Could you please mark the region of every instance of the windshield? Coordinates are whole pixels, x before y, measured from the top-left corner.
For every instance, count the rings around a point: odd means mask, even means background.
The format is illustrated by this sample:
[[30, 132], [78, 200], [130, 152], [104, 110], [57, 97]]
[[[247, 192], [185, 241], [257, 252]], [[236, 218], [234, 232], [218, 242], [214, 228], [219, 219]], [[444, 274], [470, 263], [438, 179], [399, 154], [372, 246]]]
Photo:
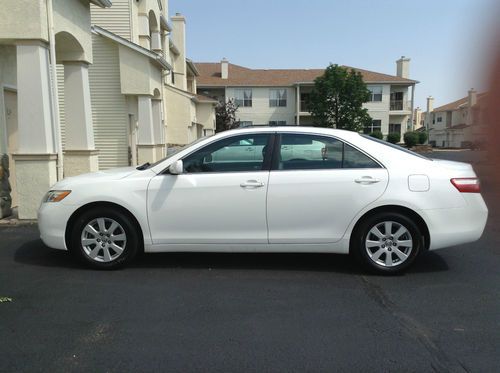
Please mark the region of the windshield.
[[149, 168], [153, 167], [170, 158], [182, 151], [206, 139], [208, 137], [206, 136], [198, 139], [194, 141], [189, 144], [182, 146], [175, 147], [171, 147], [167, 148], [167, 156], [164, 158], [158, 161], [147, 166], [147, 168]]
[[398, 145], [390, 143], [386, 141], [375, 138], [369, 135], [363, 134], [359, 135], [365, 138], [378, 143], [392, 148], [420, 158], [431, 161], [433, 160], [420, 154]]

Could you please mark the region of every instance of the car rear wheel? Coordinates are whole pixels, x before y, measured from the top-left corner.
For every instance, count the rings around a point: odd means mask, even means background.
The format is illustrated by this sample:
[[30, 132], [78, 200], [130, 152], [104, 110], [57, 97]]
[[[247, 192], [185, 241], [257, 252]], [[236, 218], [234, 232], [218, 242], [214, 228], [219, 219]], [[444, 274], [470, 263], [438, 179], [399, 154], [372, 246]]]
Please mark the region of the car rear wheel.
[[139, 241], [137, 231], [130, 218], [125, 214], [117, 210], [106, 208], [95, 208], [84, 213], [77, 218], [73, 226], [71, 233], [71, 250], [78, 258], [91, 267], [98, 269], [115, 269], [123, 266], [134, 258], [138, 250]]
[[422, 248], [422, 235], [419, 228], [411, 219], [404, 215], [396, 213], [381, 213], [370, 217], [363, 221], [354, 233], [352, 249], [357, 258], [367, 267], [373, 271], [384, 274], [392, 274], [399, 273], [410, 266], [415, 260]]

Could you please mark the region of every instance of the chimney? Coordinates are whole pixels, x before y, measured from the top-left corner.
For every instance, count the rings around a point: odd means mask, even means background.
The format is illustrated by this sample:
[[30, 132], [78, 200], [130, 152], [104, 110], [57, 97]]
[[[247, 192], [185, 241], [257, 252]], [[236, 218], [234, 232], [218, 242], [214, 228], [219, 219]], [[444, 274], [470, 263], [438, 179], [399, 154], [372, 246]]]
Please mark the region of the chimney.
[[[172, 27], [172, 40], [175, 45], [179, 51], [179, 55], [173, 62], [175, 73], [179, 75], [180, 81], [179, 88], [186, 90], [187, 85], [186, 78], [186, 64], [185, 60], [186, 56], [186, 50], [185, 33], [186, 21], [184, 16], [177, 12], [175, 16], [171, 17]], [[177, 86], [177, 80], [176, 83]]]
[[405, 58], [407, 57], [403, 56], [398, 60], [396, 61], [397, 67], [397, 76], [403, 78], [409, 78], [409, 70], [410, 58]]
[[427, 99], [427, 113], [429, 113], [433, 111], [434, 98], [432, 96], [428, 96]]
[[468, 91], [468, 106], [469, 110], [472, 106], [476, 105], [477, 101], [477, 91], [472, 88]]
[[225, 58], [223, 58], [221, 62], [221, 78], [224, 79], [228, 79], [229, 71], [229, 61]]

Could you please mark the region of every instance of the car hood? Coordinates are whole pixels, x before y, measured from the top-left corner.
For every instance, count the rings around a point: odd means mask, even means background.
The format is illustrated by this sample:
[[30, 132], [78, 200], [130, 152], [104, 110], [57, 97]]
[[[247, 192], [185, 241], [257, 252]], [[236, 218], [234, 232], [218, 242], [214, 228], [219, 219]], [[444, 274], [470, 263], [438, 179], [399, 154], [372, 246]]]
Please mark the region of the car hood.
[[138, 170], [133, 166], [131, 167], [124, 167], [83, 174], [77, 176], [71, 177], [66, 178], [55, 184], [51, 189], [64, 189], [71, 185], [82, 183], [86, 183], [94, 181], [110, 180], [118, 180], [126, 177], [134, 173], [139, 172], [143, 172]]

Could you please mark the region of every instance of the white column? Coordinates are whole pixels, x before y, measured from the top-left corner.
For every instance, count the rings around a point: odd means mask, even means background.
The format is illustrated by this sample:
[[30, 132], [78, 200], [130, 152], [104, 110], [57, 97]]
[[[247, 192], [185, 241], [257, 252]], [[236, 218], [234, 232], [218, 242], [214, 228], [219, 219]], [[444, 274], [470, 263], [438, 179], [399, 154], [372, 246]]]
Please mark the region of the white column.
[[300, 85], [297, 85], [296, 94], [296, 125], [300, 125], [300, 110], [301, 112], [300, 103]]
[[152, 162], [156, 161], [155, 146], [155, 140], [153, 114], [152, 100], [150, 96], [138, 96], [138, 163], [141, 164], [147, 162]]
[[96, 171], [98, 170], [98, 151], [95, 150], [94, 139], [88, 71], [88, 64], [84, 62], [64, 62], [64, 91], [65, 113], [65, 132], [64, 173], [65, 177]]
[[163, 147], [165, 143], [163, 138], [162, 119], [161, 106], [163, 102], [159, 99], [153, 99], [152, 102], [153, 125], [154, 137], [154, 142], [156, 146], [156, 159], [161, 159], [163, 156]]
[[56, 162], [57, 158], [53, 124], [52, 95], [50, 85], [49, 52], [47, 46], [37, 41], [32, 41], [17, 45], [18, 133], [18, 153], [13, 156], [16, 170], [16, 178], [19, 207], [18, 211], [20, 219], [35, 219], [40, 202], [43, 196], [57, 180]]
[[17, 46], [17, 74], [18, 96], [18, 109], [19, 153], [27, 153], [52, 154], [56, 153], [53, 129], [52, 97], [50, 85], [49, 54], [48, 48], [42, 44], [34, 41], [32, 45], [23, 44]]

